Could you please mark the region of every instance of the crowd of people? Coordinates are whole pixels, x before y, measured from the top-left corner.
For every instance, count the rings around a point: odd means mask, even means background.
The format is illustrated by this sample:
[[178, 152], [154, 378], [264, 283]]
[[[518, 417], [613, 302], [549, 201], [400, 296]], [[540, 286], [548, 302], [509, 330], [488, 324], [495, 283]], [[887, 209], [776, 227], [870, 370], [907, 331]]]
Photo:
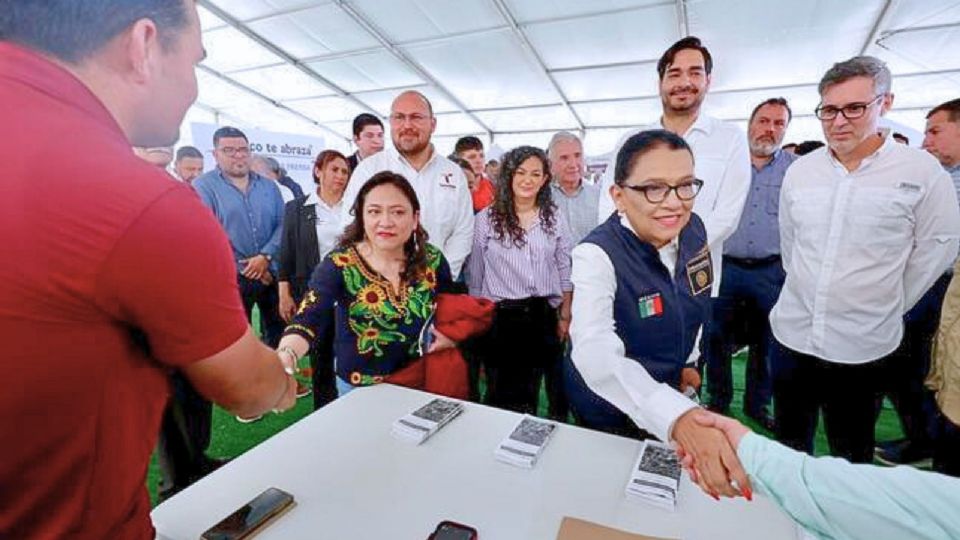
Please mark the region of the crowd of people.
[[[821, 78], [817, 111], [826, 144], [783, 145], [793, 113], [787, 100], [773, 96], [753, 106], [747, 131], [701, 112], [713, 75], [714, 59], [699, 38], [685, 37], [667, 48], [656, 65], [663, 114], [622, 137], [599, 184], [585, 181], [583, 143], [575, 133], [557, 132], [543, 148], [522, 145], [487, 163], [480, 138], [462, 137], [448, 159], [431, 142], [437, 123], [430, 100], [417, 91], [402, 91], [392, 102], [387, 133], [381, 118], [363, 113], [353, 122], [354, 155], [325, 150], [313, 162], [314, 189], [305, 192], [270, 155], [253, 155], [245, 132], [221, 126], [212, 137], [214, 166], [204, 174], [204, 155], [194, 147], [170, 147], [197, 89], [193, 69], [203, 57], [198, 16], [191, 2], [110, 2], [109, 25], [100, 3], [68, 12], [56, 3], [16, 3], [0, 21], [0, 91], [20, 143], [0, 150], [12, 179], [0, 210], [0, 230], [15, 262], [0, 269], [0, 322], [9, 373], [0, 396], [4, 446], [0, 463], [0, 537], [153, 538], [143, 477], [155, 444], [164, 474], [160, 497], [170, 497], [221, 464], [205, 456], [213, 401], [249, 424], [312, 393], [316, 409], [359, 387], [401, 381], [403, 370], [427, 354], [458, 348], [465, 358], [470, 400], [535, 415], [543, 387], [550, 418], [624, 436], [672, 442], [694, 481], [712, 497], [751, 497], [755, 486], [821, 538], [945, 538], [960, 536], [960, 523], [950, 506], [960, 502], [960, 419], [960, 283], [952, 280], [960, 251], [960, 98], [929, 110], [923, 149], [911, 148], [880, 127], [880, 118], [895, 105], [890, 71], [881, 60], [864, 55], [835, 63]], [[468, 295], [494, 303], [492, 323], [458, 343], [432, 326], [441, 295]], [[748, 346], [744, 412], [776, 440], [766, 439], [731, 419], [732, 354]], [[895, 404], [905, 439], [875, 442], [875, 423], [885, 397]], [[814, 436], [821, 413], [831, 454], [844, 460], [812, 457]], [[875, 458], [893, 464], [931, 458], [934, 472], [871, 466]], [[70, 146], [48, 144], [51, 136], [83, 132]], [[31, 20], [56, 21], [59, 34], [37, 31]], [[309, 376], [298, 367], [310, 356]], [[69, 178], [58, 167], [70, 160]]]

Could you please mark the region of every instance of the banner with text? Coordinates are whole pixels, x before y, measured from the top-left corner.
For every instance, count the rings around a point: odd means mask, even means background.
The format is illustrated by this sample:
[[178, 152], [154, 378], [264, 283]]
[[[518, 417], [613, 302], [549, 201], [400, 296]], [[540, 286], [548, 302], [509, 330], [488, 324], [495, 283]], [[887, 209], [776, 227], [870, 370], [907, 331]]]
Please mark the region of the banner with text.
[[[252, 153], [272, 157], [277, 160], [292, 178], [307, 192], [315, 189], [312, 173], [314, 159], [325, 148], [323, 138], [297, 134], [273, 132], [255, 129], [241, 129], [248, 138]], [[213, 159], [213, 134], [220, 126], [204, 123], [191, 123], [191, 133], [194, 144], [205, 156], [204, 168], [207, 172], [215, 167]]]

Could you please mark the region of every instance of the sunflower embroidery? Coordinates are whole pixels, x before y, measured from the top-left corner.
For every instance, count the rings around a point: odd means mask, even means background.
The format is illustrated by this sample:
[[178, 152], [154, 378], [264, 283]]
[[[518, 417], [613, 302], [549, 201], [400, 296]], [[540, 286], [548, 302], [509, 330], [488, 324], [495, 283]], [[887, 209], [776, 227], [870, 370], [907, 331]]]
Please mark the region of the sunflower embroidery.
[[379, 313], [383, 310], [384, 304], [387, 299], [386, 293], [377, 283], [369, 283], [358, 292], [356, 302], [367, 311], [374, 313]]
[[391, 343], [407, 341], [405, 335], [400, 332], [383, 328], [379, 328], [373, 323], [365, 321], [357, 321], [350, 319], [349, 324], [351, 329], [357, 337], [357, 349], [359, 354], [363, 355], [373, 353], [374, 357], [378, 358], [384, 356], [383, 347], [390, 345]]
[[341, 268], [349, 266], [355, 263], [352, 250], [347, 250], [345, 251], [339, 252], [331, 254], [332, 261], [336, 266]]

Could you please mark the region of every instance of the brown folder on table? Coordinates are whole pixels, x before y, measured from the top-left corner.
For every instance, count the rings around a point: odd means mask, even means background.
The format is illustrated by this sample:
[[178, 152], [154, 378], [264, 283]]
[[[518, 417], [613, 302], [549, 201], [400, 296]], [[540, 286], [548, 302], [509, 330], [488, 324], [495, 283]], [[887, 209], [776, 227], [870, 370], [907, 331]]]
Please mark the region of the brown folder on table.
[[564, 517], [561, 523], [559, 531], [557, 536], [557, 540], [672, 540], [667, 539], [622, 531], [575, 518], [568, 517]]

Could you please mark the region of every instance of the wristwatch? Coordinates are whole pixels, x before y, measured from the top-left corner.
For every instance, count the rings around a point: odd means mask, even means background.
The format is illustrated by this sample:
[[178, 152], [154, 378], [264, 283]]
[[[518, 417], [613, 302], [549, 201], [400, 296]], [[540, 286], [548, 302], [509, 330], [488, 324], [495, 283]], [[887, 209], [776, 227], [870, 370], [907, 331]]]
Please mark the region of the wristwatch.
[[293, 376], [297, 374], [299, 370], [297, 364], [298, 356], [291, 346], [282, 346], [277, 351], [278, 357], [284, 370], [288, 375]]

